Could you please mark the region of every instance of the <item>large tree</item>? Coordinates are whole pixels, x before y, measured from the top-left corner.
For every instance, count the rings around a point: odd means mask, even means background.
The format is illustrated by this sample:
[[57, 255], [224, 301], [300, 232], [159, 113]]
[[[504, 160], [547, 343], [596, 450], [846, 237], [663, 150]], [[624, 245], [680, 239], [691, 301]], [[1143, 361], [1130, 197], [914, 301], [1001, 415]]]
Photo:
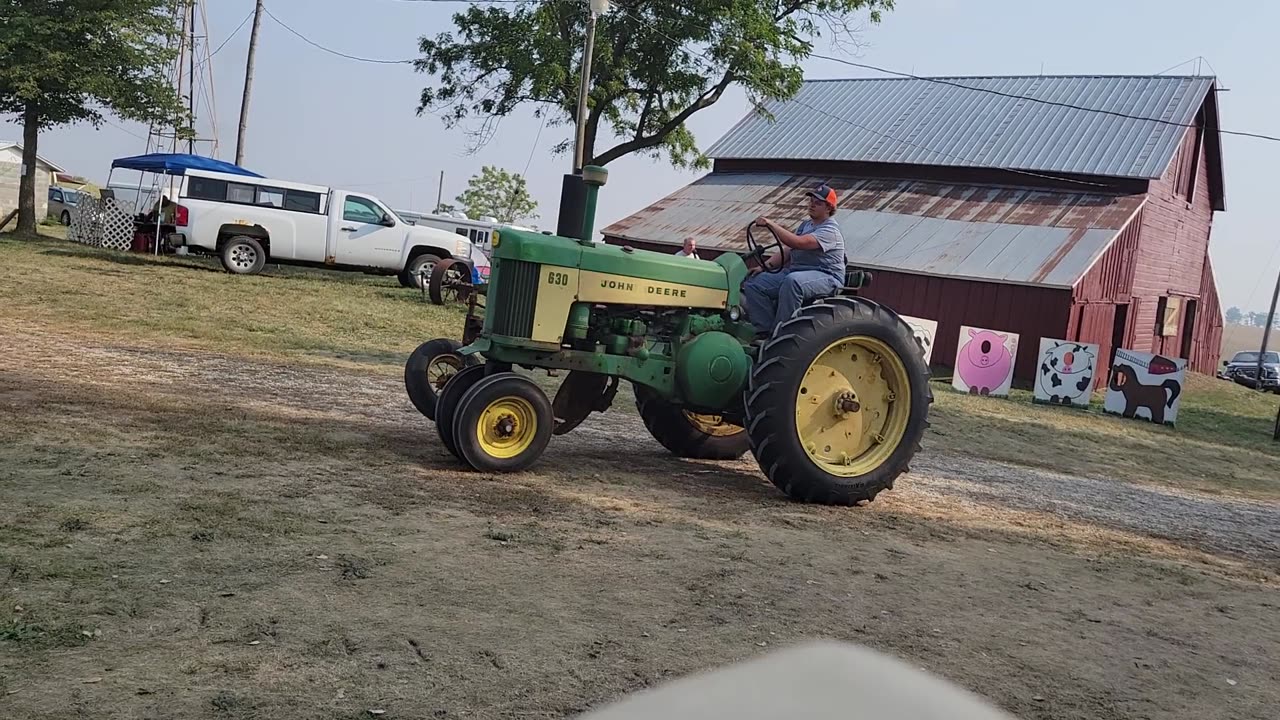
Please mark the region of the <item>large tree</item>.
[[530, 196], [524, 177], [493, 166], [484, 166], [480, 173], [471, 178], [465, 191], [456, 198], [470, 218], [493, 217], [502, 223], [513, 224], [524, 219], [536, 218], [537, 202]]
[[15, 115], [23, 126], [23, 172], [19, 193], [19, 232], [35, 232], [35, 184], [39, 132], [61, 125], [85, 121], [99, 125], [106, 111], [122, 118], [168, 126], [184, 126], [185, 118], [179, 98], [166, 76], [176, 54], [175, 0], [0, 0], [0, 114]]
[[[767, 100], [792, 98], [802, 83], [801, 61], [810, 55], [812, 41], [824, 35], [837, 45], [855, 41], [857, 19], [879, 20], [881, 11], [893, 8], [891, 0], [623, 0], [598, 21], [583, 155], [586, 162], [603, 165], [632, 152], [661, 157], [680, 167], [705, 167], [707, 161], [685, 123], [692, 115], [716, 103], [730, 86], [739, 85], [757, 106]], [[440, 113], [448, 126], [478, 118], [480, 126], [472, 130], [477, 146], [488, 140], [498, 120], [526, 104], [552, 125], [571, 125], [575, 117], [588, 6], [586, 0], [533, 1], [512, 6], [474, 6], [454, 15], [455, 31], [421, 39], [416, 69], [433, 77], [434, 83], [421, 92], [419, 113]], [[572, 138], [557, 145], [559, 152], [572, 146]]]

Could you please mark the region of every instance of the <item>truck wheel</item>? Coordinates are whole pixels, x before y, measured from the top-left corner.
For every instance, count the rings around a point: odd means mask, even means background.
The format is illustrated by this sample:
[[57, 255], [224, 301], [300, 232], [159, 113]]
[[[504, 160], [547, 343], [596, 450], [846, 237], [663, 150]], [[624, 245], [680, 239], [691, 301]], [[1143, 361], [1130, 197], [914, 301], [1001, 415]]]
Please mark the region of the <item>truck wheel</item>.
[[762, 349], [751, 376], [747, 404], [747, 426], [754, 455], [767, 478], [794, 500], [848, 506], [872, 499], [906, 471], [928, 426], [927, 415], [932, 398], [928, 371], [910, 328], [895, 314], [878, 304], [856, 297], [833, 297], [806, 307], [776, 329], [773, 337]]
[[438, 394], [450, 378], [466, 366], [476, 365], [478, 361], [474, 355], [464, 356], [458, 353], [462, 343], [446, 338], [437, 338], [423, 343], [409, 356], [404, 369], [405, 387], [410, 400], [425, 417], [434, 420]]
[[70, 214], [68, 210], [63, 210], [60, 215], [60, 220], [61, 224], [65, 226], [69, 226], [71, 222]]
[[441, 441], [449, 452], [459, 459], [464, 459], [459, 452], [454, 440], [454, 422], [460, 402], [465, 395], [476, 383], [485, 378], [486, 365], [482, 364], [464, 368], [447, 381], [439, 394], [435, 410], [435, 418], [437, 433]]
[[399, 278], [403, 287], [420, 289], [425, 288], [435, 264], [441, 259], [437, 255], [422, 253], [412, 258], [406, 265]]
[[750, 449], [749, 438], [745, 428], [723, 421], [717, 416], [691, 413], [669, 403], [649, 387], [639, 384], [633, 384], [637, 409], [647, 429], [660, 444], [674, 455], [681, 458], [712, 460], [730, 460], [739, 458]]
[[261, 271], [265, 266], [267, 258], [265, 250], [257, 239], [246, 236], [235, 236], [226, 241], [222, 248], [220, 255], [221, 263], [226, 271], [233, 274], [255, 274]]
[[474, 469], [484, 472], [514, 472], [526, 469], [543, 454], [552, 436], [554, 420], [551, 404], [545, 393], [532, 380], [514, 373], [500, 373], [486, 377], [469, 389], [456, 410], [453, 425], [455, 445], [461, 455]]

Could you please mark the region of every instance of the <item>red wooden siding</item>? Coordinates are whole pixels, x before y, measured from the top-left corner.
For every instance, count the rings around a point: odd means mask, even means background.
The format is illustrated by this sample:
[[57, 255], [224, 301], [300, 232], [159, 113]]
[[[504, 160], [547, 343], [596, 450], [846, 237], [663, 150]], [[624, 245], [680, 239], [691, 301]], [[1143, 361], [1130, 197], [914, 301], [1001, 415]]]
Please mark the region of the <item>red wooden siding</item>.
[[1190, 368], [1197, 372], [1208, 374], [1216, 373], [1220, 360], [1224, 319], [1216, 287], [1216, 282], [1211, 262], [1206, 254], [1202, 279], [1201, 301], [1199, 304], [1190, 360]]
[[1143, 225], [1143, 211], [1139, 210], [1094, 265], [1074, 287], [1073, 297], [1076, 302], [1127, 302], [1132, 293], [1133, 282], [1139, 242]]
[[[1184, 329], [1180, 318], [1190, 300], [1196, 300], [1197, 314], [1204, 319], [1207, 302], [1201, 297], [1204, 286], [1207, 251], [1213, 212], [1209, 184], [1206, 151], [1196, 129], [1189, 129], [1185, 134], [1181, 148], [1162, 178], [1150, 184], [1147, 204], [1144, 210], [1132, 290], [1132, 295], [1143, 300], [1134, 321], [1133, 349], [1160, 353], [1173, 357], [1182, 357]], [[1160, 298], [1172, 296], [1182, 298], [1178, 332], [1169, 336], [1158, 336], [1156, 328]], [[1196, 171], [1193, 197], [1185, 196], [1191, 167]], [[1192, 368], [1201, 372], [1213, 371], [1198, 360]], [[1211, 271], [1207, 285], [1213, 286]], [[1193, 338], [1200, 330], [1193, 328]]]
[[953, 278], [932, 277], [887, 271], [874, 271], [872, 285], [860, 294], [890, 307], [899, 313], [934, 320], [939, 323], [932, 356], [934, 366], [953, 366], [961, 324], [1020, 334], [1019, 348], [1015, 366], [1015, 379], [1026, 385], [1034, 379], [1040, 337], [1065, 337], [1071, 300], [1070, 290], [992, 283]]

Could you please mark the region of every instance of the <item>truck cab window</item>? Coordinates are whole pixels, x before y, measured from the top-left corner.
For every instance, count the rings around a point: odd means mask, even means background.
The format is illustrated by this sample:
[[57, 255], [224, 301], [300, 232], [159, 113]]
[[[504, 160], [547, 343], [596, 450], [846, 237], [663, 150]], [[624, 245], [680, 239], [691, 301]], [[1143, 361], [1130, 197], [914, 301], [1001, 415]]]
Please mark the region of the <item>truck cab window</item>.
[[236, 203], [253, 204], [255, 200], [255, 187], [250, 185], [232, 184], [229, 183], [227, 187], [227, 201]]
[[281, 189], [263, 187], [259, 187], [257, 190], [256, 204], [266, 206], [279, 208], [283, 207], [285, 191]]
[[345, 201], [343, 219], [347, 221], [371, 224], [379, 224], [385, 222], [386, 216], [380, 207], [369, 199], [353, 196], [348, 196]]

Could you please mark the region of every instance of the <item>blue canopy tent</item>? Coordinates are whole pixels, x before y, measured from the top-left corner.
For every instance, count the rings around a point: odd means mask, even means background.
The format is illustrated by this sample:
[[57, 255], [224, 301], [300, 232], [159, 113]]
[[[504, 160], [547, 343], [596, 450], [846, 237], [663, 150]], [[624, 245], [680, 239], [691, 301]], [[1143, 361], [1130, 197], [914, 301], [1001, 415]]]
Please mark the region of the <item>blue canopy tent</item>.
[[[142, 155], [117, 159], [113, 160], [108, 180], [108, 192], [111, 185], [111, 176], [117, 168], [153, 174], [157, 177], [153, 187], [157, 198], [157, 211], [163, 204], [164, 191], [159, 176], [183, 176], [189, 170], [201, 170], [259, 178], [263, 176], [233, 164], [208, 157], [191, 154], [173, 153], [152, 153]], [[162, 213], [156, 211], [154, 253], [159, 254]], [[173, 181], [171, 178], [169, 191], [171, 195], [175, 190]], [[140, 176], [138, 187], [140, 195], [143, 182]], [[135, 212], [138, 211], [135, 200]]]
[[201, 170], [256, 177], [263, 176], [233, 164], [203, 156], [188, 154], [164, 153], [154, 153], [117, 159], [112, 162], [112, 169], [119, 168], [169, 175], [184, 175], [187, 170]]

